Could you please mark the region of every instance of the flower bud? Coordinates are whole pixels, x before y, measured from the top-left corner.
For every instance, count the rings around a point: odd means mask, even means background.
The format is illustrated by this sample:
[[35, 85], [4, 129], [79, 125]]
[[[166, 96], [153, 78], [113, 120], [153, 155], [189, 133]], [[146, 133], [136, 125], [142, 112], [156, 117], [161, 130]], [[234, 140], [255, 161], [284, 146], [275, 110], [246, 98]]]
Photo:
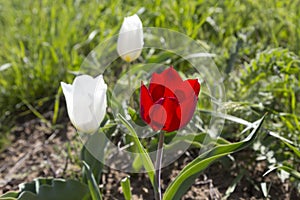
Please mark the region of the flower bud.
[[127, 62], [130, 62], [136, 60], [140, 55], [141, 54], [144, 42], [143, 41], [143, 30], [142, 23], [139, 17], [135, 14], [135, 15], [129, 17], [125, 17], [119, 33], [119, 35], [117, 43], [117, 51], [120, 57]]

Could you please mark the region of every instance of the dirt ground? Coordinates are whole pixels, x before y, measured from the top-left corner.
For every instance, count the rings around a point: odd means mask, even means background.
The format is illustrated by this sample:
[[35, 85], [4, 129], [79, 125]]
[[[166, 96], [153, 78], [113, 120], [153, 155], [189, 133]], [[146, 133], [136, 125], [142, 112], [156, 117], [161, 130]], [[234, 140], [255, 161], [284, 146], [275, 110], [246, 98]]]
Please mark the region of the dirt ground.
[[[0, 194], [12, 190], [18, 190], [18, 184], [31, 181], [35, 178], [42, 177], [79, 178], [81, 174], [80, 162], [78, 157], [81, 145], [75, 130], [67, 121], [52, 129], [38, 119], [32, 119], [19, 124], [12, 130], [11, 137], [11, 143], [0, 153]], [[201, 174], [190, 189], [182, 199], [219, 199], [226, 197], [226, 191], [232, 183], [237, 182], [235, 189], [227, 199], [265, 199], [260, 187], [260, 182], [265, 182], [271, 186], [269, 193], [269, 199], [300, 199], [300, 195], [290, 182], [282, 183], [274, 172], [264, 177], [262, 175], [266, 172], [267, 168], [264, 162], [259, 162], [250, 164], [251, 154], [251, 150], [245, 150], [234, 155], [237, 162], [233, 165], [225, 166], [218, 162], [214, 163]], [[124, 199], [119, 181], [128, 174], [107, 168], [105, 168], [102, 178], [102, 182], [100, 186], [104, 195], [104, 199]], [[145, 174], [130, 174], [132, 190], [135, 199], [153, 199], [153, 192], [150, 183]], [[164, 168], [162, 172], [162, 189], [164, 190], [169, 182], [178, 174], [181, 169], [197, 155], [197, 150], [191, 150], [168, 167]], [[240, 173], [244, 174], [239, 181], [235, 181]]]

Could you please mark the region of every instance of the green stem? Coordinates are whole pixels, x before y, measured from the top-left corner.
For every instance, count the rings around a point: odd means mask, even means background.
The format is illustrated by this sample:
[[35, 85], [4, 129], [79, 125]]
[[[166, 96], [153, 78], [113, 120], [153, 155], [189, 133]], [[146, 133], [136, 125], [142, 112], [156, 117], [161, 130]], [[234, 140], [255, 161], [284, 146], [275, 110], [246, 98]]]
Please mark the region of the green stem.
[[128, 84], [128, 88], [131, 89], [131, 80], [130, 67], [130, 63], [127, 63], [126, 66], [127, 70]]
[[156, 187], [154, 191], [155, 191], [155, 198], [156, 200], [160, 200], [162, 199], [161, 188], [161, 168], [163, 153], [164, 136], [164, 132], [160, 132], [159, 135], [158, 147], [157, 151], [155, 167], [155, 182]]
[[[131, 93], [131, 86], [132, 88], [131, 79], [130, 67], [131, 63], [127, 62], [126, 65], [127, 71], [126, 73], [128, 81], [128, 88]], [[134, 108], [134, 103], [132, 99], [131, 99], [129, 95], [129, 100], [128, 100], [129, 102], [128, 103], [130, 107]]]

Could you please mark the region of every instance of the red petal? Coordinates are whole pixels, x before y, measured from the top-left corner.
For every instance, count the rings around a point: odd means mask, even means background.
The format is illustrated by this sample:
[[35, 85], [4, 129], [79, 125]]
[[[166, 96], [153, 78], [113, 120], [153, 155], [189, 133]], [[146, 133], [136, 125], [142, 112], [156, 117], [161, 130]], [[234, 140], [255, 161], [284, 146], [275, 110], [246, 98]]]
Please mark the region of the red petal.
[[189, 123], [192, 118], [195, 111], [195, 110], [197, 103], [198, 98], [195, 95], [194, 97], [188, 98], [183, 102], [180, 103], [180, 108], [181, 112], [180, 121], [181, 121], [179, 130], [180, 129], [184, 127]]
[[181, 110], [177, 99], [173, 98], [168, 98], [163, 102], [163, 106], [167, 113], [167, 119], [164, 125], [163, 130], [170, 132], [177, 130], [180, 128], [181, 118], [180, 119], [181, 114]]
[[200, 91], [200, 84], [197, 79], [190, 79], [188, 80], [187, 80], [190, 84], [194, 90], [196, 96], [198, 96]]
[[[200, 87], [199, 83], [194, 81], [195, 80], [187, 80], [183, 82], [177, 87], [174, 92], [177, 99], [178, 99], [179, 103], [183, 103], [182, 102], [187, 100], [188, 99], [193, 99], [198, 97], [198, 95]], [[194, 84], [193, 86], [190, 84]], [[197, 85], [198, 83], [198, 87], [197, 89]], [[196, 88], [196, 93], [195, 91]], [[194, 85], [194, 89], [193, 87]]]
[[164, 92], [165, 94], [165, 87], [163, 85], [155, 84], [150, 84], [149, 88], [152, 88], [151, 93], [150, 91], [152, 98], [153, 102], [155, 102], [159, 100], [161, 98], [165, 97]]
[[149, 112], [151, 120], [150, 124], [149, 124], [155, 131], [159, 130], [163, 130], [169, 132], [171, 132], [179, 129], [180, 124], [180, 120], [179, 116], [181, 115], [180, 112], [180, 108], [177, 99], [173, 98], [168, 98], [160, 100], [159, 104], [155, 104], [151, 107]]
[[147, 123], [149, 123], [150, 122], [149, 111], [153, 103], [151, 96], [148, 90], [145, 85], [144, 86], [142, 82], [142, 85], [140, 89], [140, 114], [143, 120]]
[[176, 98], [175, 94], [170, 89], [165, 87], [166, 86], [155, 84], [156, 83], [151, 83], [153, 84], [150, 84], [149, 89], [151, 85], [152, 88], [152, 92], [151, 93], [152, 99], [154, 103], [162, 98], [172, 97]]
[[167, 113], [163, 106], [159, 104], [155, 104], [150, 108], [149, 112], [150, 122], [148, 123], [152, 128], [155, 131], [162, 130], [164, 126], [167, 119]]
[[161, 85], [168, 89], [174, 94], [175, 89], [179, 87], [180, 83], [181, 85], [183, 81], [179, 75], [176, 70], [173, 69], [173, 67], [169, 67], [168, 69], [164, 70], [161, 74], [153, 73], [153, 75], [152, 75], [149, 87], [149, 91], [151, 95], [154, 93], [154, 89], [155, 89], [157, 85]]
[[187, 125], [193, 116], [196, 106], [200, 89], [200, 85], [197, 79], [193, 79], [195, 80], [187, 80], [183, 82], [180, 86], [175, 92], [175, 94], [177, 98], [180, 105], [181, 115], [179, 116], [181, 124], [180, 125], [180, 129]]

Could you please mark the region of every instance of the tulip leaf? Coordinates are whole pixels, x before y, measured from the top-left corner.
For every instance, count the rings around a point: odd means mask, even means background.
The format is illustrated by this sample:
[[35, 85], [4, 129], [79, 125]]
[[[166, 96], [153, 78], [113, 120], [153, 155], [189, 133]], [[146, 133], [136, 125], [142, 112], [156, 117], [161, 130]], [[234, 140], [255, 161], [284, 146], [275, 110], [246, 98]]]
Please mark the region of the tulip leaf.
[[[21, 200], [40, 200], [40, 197], [39, 197], [33, 193], [28, 191], [21, 193], [19, 197], [16, 199]], [[64, 197], [61, 197], [57, 199], [61, 199]], [[43, 198], [42, 196], [41, 198]]]
[[141, 156], [137, 155], [136, 157], [135, 155], [134, 162], [133, 160], [132, 166], [135, 172], [137, 172], [143, 167], [143, 163], [141, 159]]
[[243, 149], [252, 143], [256, 137], [259, 130], [264, 120], [265, 116], [258, 121], [256, 126], [249, 135], [249, 136], [242, 141], [234, 143], [219, 145], [208, 151], [200, 155], [190, 163], [186, 166], [183, 169], [180, 173], [175, 179], [168, 187], [165, 192], [163, 199], [165, 200], [170, 199], [180, 199], [194, 182], [201, 172], [205, 169], [211, 164], [218, 159], [222, 157]]
[[125, 200], [130, 200], [132, 199], [132, 195], [130, 185], [130, 177], [128, 176], [126, 177], [121, 180], [121, 184], [123, 193]]
[[[95, 158], [85, 146], [83, 146], [81, 152], [81, 159], [84, 161], [89, 165], [94, 177], [96, 182], [99, 183], [101, 179], [102, 170], [103, 168], [103, 164]], [[83, 182], [87, 184], [88, 182], [88, 178], [86, 175], [88, 174], [84, 171], [86, 171], [86, 168], [83, 168], [82, 171]], [[101, 149], [100, 147], [99, 149]]]
[[85, 169], [85, 174], [86, 172], [85, 176], [87, 177], [87, 183], [90, 191], [91, 197], [92, 195], [92, 200], [102, 200], [102, 197], [99, 189], [98, 184], [95, 179], [91, 169], [90, 170], [90, 166], [84, 161], [82, 161]]
[[128, 109], [128, 113], [133, 121], [138, 125], [141, 126], [146, 126], [145, 122], [141, 119], [140, 115], [131, 107], [129, 105]]
[[218, 146], [219, 145], [231, 143], [225, 139], [220, 137], [216, 139], [211, 137], [206, 133], [198, 133], [200, 134], [192, 133], [187, 133], [189, 134], [181, 135], [177, 135], [176, 137], [172, 138], [171, 142], [167, 143], [165, 147], [166, 149], [170, 148], [170, 149], [179, 144], [180, 143], [184, 142], [191, 145], [193, 147], [198, 148], [202, 148], [204, 140], [206, 140], [206, 143], [207, 145], [214, 144]]
[[17, 199], [19, 193], [14, 191], [9, 191], [11, 192], [8, 192], [4, 194], [1, 196], [0, 195], [0, 200], [13, 200]]
[[51, 179], [39, 178], [33, 181], [28, 183], [24, 183], [19, 185], [20, 191], [18, 192], [9, 192], [0, 196], [0, 200], [54, 200], [52, 199], [59, 200], [71, 199], [74, 200], [90, 200], [91, 196], [88, 187], [86, 185], [75, 180]]
[[134, 144], [136, 145], [139, 152], [138, 152], [143, 164], [143, 165], [147, 172], [152, 185], [154, 186], [154, 175], [155, 169], [151, 159], [148, 153], [141, 143], [139, 139], [137, 134], [134, 129], [128, 121], [120, 114], [117, 115], [117, 116], [130, 132], [133, 139]]

